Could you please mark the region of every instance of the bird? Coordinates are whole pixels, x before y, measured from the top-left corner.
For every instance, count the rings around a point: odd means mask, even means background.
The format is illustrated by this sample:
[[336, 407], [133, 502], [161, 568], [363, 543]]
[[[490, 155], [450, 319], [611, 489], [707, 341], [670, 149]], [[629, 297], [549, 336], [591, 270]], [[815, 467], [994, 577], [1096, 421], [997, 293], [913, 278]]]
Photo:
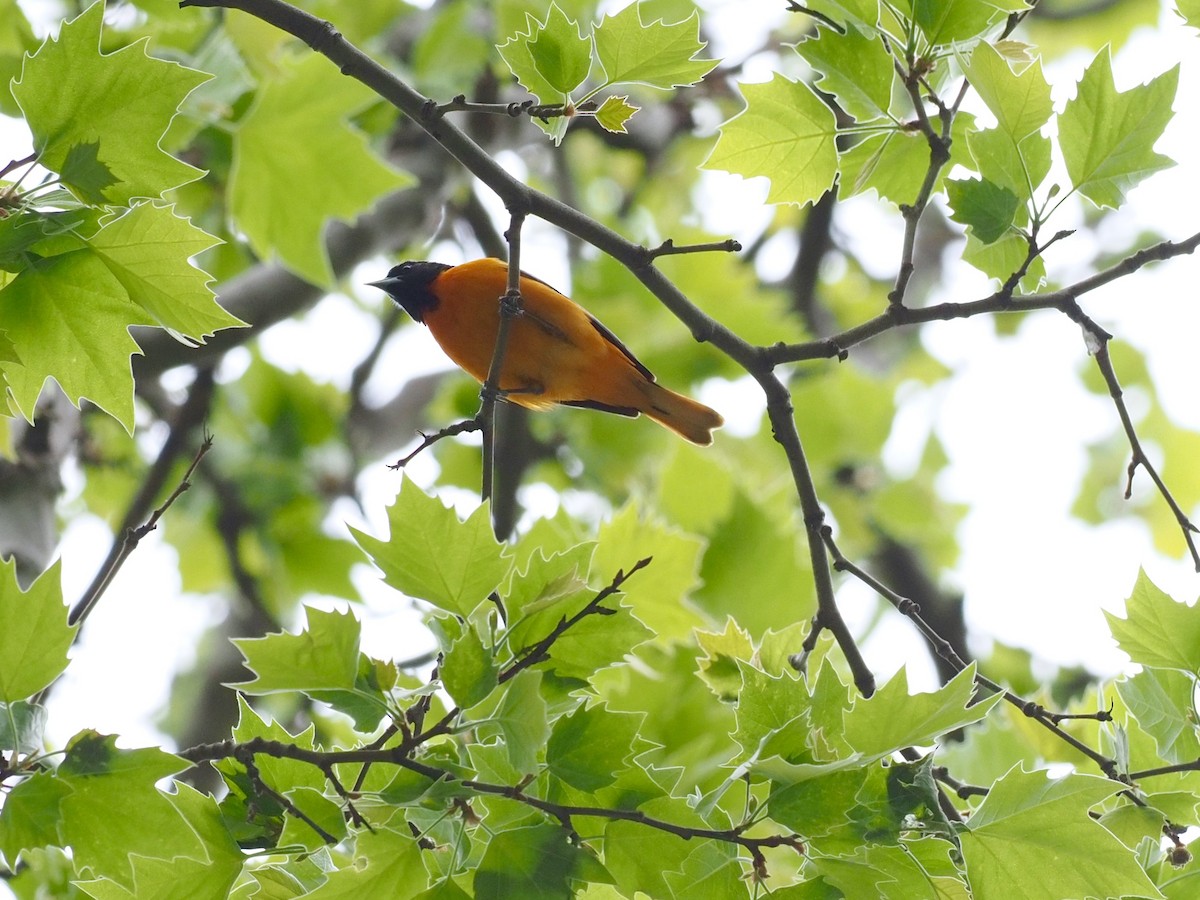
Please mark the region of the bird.
[[[634, 418], [641, 413], [698, 446], [712, 444], [712, 431], [723, 424], [723, 417], [711, 408], [658, 384], [654, 376], [607, 327], [574, 301], [541, 280], [522, 271], [519, 281], [523, 312], [511, 321], [498, 387], [504, 400], [538, 411], [558, 405], [587, 408]], [[384, 291], [416, 321], [424, 324], [449, 358], [481, 384], [486, 382], [496, 345], [500, 321], [499, 300], [508, 288], [508, 265], [500, 259], [484, 258], [453, 266], [433, 261], [406, 261], [390, 269], [385, 278], [368, 284]]]

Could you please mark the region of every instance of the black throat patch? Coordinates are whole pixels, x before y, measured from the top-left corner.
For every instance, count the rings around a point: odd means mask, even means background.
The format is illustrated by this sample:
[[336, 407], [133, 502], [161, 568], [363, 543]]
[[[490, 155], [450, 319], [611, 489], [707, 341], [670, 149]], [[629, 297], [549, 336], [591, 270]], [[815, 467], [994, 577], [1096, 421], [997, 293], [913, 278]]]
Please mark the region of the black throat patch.
[[382, 289], [415, 320], [423, 323], [425, 315], [438, 305], [438, 300], [430, 288], [431, 284], [451, 266], [441, 263], [426, 261], [406, 261], [392, 268], [386, 278], [371, 284]]

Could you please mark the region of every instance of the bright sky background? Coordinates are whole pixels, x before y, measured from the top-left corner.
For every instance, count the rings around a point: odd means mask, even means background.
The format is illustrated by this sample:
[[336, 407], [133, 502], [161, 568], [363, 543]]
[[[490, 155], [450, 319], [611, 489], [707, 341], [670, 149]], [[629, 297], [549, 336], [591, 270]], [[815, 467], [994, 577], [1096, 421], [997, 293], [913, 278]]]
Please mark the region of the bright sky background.
[[[942, 486], [949, 498], [971, 502], [973, 510], [962, 528], [962, 561], [947, 579], [968, 588], [967, 611], [972, 631], [1030, 649], [1049, 662], [1085, 664], [1099, 673], [1119, 671], [1126, 661], [1109, 637], [1100, 609], [1120, 610], [1141, 565], [1169, 594], [1192, 601], [1200, 580], [1186, 560], [1166, 560], [1155, 554], [1142, 527], [1125, 521], [1089, 529], [1068, 517], [1090, 441], [1118, 427], [1113, 405], [1078, 388], [1075, 373], [1089, 364], [1078, 329], [1053, 312], [1029, 317], [1017, 337], [997, 342], [988, 321], [937, 323], [922, 330], [925, 345], [956, 374], [936, 389], [911, 391], [884, 460], [898, 474], [910, 466], [909, 447], [934, 428], [952, 458]], [[171, 674], [189, 664], [194, 643], [223, 610], [210, 598], [179, 595], [174, 551], [155, 533], [132, 556], [88, 622], [66, 677], [55, 687], [49, 732], [59, 745], [83, 727], [122, 735], [122, 747], [159, 743], [152, 718], [165, 705]], [[1200, 407], [1195, 398], [1195, 343], [1200, 327], [1196, 289], [1200, 260], [1187, 257], [1153, 267], [1083, 300], [1084, 309], [1104, 327], [1145, 352], [1167, 411], [1176, 422], [1200, 431]], [[1118, 85], [1131, 87], [1184, 60], [1176, 117], [1157, 149], [1182, 163], [1133, 191], [1129, 204], [1100, 234], [1105, 246], [1115, 248], [1144, 227], [1181, 239], [1200, 229], [1194, 203], [1179, 200], [1200, 197], [1197, 35], [1173, 23], [1166, 32], [1138, 35], [1114, 62]], [[343, 384], [373, 339], [376, 323], [346, 299], [331, 298], [298, 321], [283, 323], [262, 337], [263, 353], [282, 366]], [[366, 565], [358, 580], [373, 621], [363, 645], [372, 655], [400, 658], [429, 646], [417, 614], [402, 608]], [[767, 215], [765, 183], [709, 173], [711, 221], [742, 240], [756, 233]], [[899, 253], [894, 214], [881, 213], [872, 201], [853, 201], [842, 210], [836, 225], [842, 235], [869, 236], [861, 248], [881, 274], [894, 272]], [[107, 551], [112, 536], [98, 519], [74, 519], [63, 540], [64, 592], [71, 603], [81, 594]], [[867, 645], [869, 663], [882, 673], [910, 662], [915, 683], [929, 686], [929, 656], [907, 624], [897, 617]], [[378, 378], [400, 378], [440, 363], [427, 333], [414, 328], [397, 337], [381, 361]], [[751, 3], [711, 0], [717, 56], [742, 56], [755, 39], [743, 28]], [[397, 476], [380, 466], [364, 475], [363, 494], [377, 502], [365, 523], [349, 502], [339, 512], [345, 520], [382, 535], [383, 510], [399, 486]], [[552, 237], [525, 245], [524, 266], [561, 285], [569, 284]], [[757, 422], [755, 394], [732, 398], [728, 389], [701, 395], [726, 413], [733, 432]], [[1091, 55], [1080, 53], [1048, 70], [1059, 110]], [[968, 300], [991, 293], [984, 279], [967, 272], [933, 299]], [[19, 123], [0, 119], [0, 157], [17, 159], [29, 151]], [[863, 621], [876, 607], [865, 590], [850, 584], [839, 593], [851, 616]], [[1052, 274], [1079, 275], [1072, 266], [1086, 254], [1057, 244], [1049, 262]], [[56, 3], [23, 2], [39, 20], [54, 20]], [[781, 2], [752, 4], [766, 22], [782, 18]], [[388, 264], [382, 260], [349, 279], [353, 285], [375, 278]], [[747, 64], [747, 80], [769, 78], [765, 59]], [[767, 254], [761, 265], [778, 275], [792, 260]], [[431, 480], [434, 465], [428, 460], [409, 470], [419, 480]], [[1125, 479], [1124, 465], [1112, 473], [1110, 489], [1119, 496]], [[1150, 490], [1145, 473], [1138, 473], [1137, 488]], [[233, 354], [226, 375], [234, 375], [240, 362]], [[78, 491], [79, 473], [68, 473], [68, 483]], [[1070, 212], [1057, 227], [1071, 227]]]

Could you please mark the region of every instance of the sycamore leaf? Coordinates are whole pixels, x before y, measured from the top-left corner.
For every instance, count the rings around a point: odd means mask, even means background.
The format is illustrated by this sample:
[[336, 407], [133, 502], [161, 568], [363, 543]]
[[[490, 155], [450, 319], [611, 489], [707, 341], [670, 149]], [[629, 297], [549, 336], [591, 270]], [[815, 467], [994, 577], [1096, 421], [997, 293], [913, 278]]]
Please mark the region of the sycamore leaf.
[[844, 110], [860, 122], [876, 119], [886, 115], [891, 104], [893, 82], [896, 76], [893, 60], [879, 36], [865, 34], [850, 27], [844, 35], [825, 29], [816, 29], [813, 35], [797, 44], [794, 49], [820, 74], [817, 83], [821, 89], [833, 95]]
[[1039, 133], [1035, 132], [1016, 143], [1004, 130], [997, 128], [967, 134], [967, 142], [977, 170], [985, 180], [1012, 192], [1023, 202], [1029, 201], [1049, 173], [1052, 155], [1050, 139]]
[[1200, 743], [1192, 710], [1196, 685], [1194, 676], [1171, 669], [1144, 668], [1140, 673], [1115, 684], [1121, 698], [1142, 729], [1154, 739], [1159, 755], [1168, 762], [1178, 764], [1200, 758]]
[[973, 39], [983, 32], [990, 24], [999, 20], [1003, 15], [1025, 9], [1030, 5], [1023, 0], [912, 0], [913, 19], [923, 32], [931, 45], [942, 45]]
[[1152, 173], [1174, 165], [1170, 159], [1152, 150], [1173, 114], [1171, 106], [1175, 96], [1179, 72], [1178, 65], [1147, 83], [1119, 93], [1114, 83], [1109, 52], [1106, 48], [1097, 55], [1082, 77], [1076, 97], [1068, 103], [1058, 120], [1060, 146], [1074, 189], [1100, 207], [1118, 208], [1124, 202], [1126, 192]]
[[[274, 78], [265, 81], [234, 135], [234, 157], [229, 190], [232, 212], [237, 225], [260, 257], [276, 255], [288, 268], [315, 284], [330, 285], [333, 278], [322, 237], [328, 219], [349, 219], [365, 211], [382, 195], [413, 183], [413, 177], [391, 167], [369, 150], [366, 138], [347, 123], [347, 117], [370, 104], [375, 97], [363, 84], [341, 75], [319, 55], [308, 55], [297, 63], [282, 67]], [[290, 152], [290, 148], [303, 148], [303, 152]]]
[[613, 881], [601, 864], [586, 850], [564, 839], [562, 829], [557, 825], [545, 823], [500, 832], [492, 837], [474, 874], [473, 886], [475, 900], [510, 900], [515, 897], [524, 900], [555, 900], [572, 895], [574, 880], [608, 883]]
[[89, 201], [99, 197], [110, 203], [125, 204], [135, 198], [159, 198], [165, 191], [198, 179], [203, 172], [171, 156], [157, 145], [185, 97], [211, 76], [145, 55], [145, 42], [138, 42], [106, 55], [99, 53], [104, 2], [96, 2], [61, 28], [57, 39], [48, 39], [36, 53], [26, 59], [20, 79], [11, 88], [33, 134], [40, 164], [62, 175], [64, 182]]
[[1200, 673], [1200, 616], [1196, 607], [1177, 602], [1158, 588], [1142, 570], [1126, 603], [1126, 618], [1104, 611], [1113, 636], [1122, 650], [1129, 655], [1132, 661], [1144, 666], [1177, 669], [1194, 674]]
[[553, 3], [547, 13], [546, 21], [542, 22], [528, 13], [526, 17], [526, 31], [513, 34], [503, 45], [497, 45], [498, 52], [523, 87], [543, 103], [563, 102], [569, 93], [579, 86], [587, 76], [591, 66], [591, 38], [581, 38], [577, 23], [568, 17], [557, 4]]
[[1175, 4], [1177, 13], [1184, 21], [1186, 25], [1195, 28], [1200, 29], [1200, 0], [1176, 0]]
[[704, 49], [705, 43], [699, 39], [699, 15], [694, 12], [685, 20], [671, 24], [659, 19], [645, 25], [641, 19], [642, 3], [632, 3], [617, 13], [605, 16], [593, 31], [597, 55], [605, 73], [605, 86], [620, 83], [635, 83], [661, 89], [687, 86], [696, 83], [717, 65], [718, 60], [694, 59]]
[[630, 104], [627, 96], [608, 96], [594, 114], [594, 116], [601, 126], [610, 132], [621, 134], [627, 133], [626, 123], [640, 108]]
[[205, 859], [205, 851], [197, 836], [167, 796], [154, 787], [158, 781], [186, 769], [190, 764], [157, 748], [122, 750], [115, 746], [116, 738], [85, 730], [72, 741], [56, 774], [71, 792], [61, 800], [60, 839], [72, 847], [75, 863], [81, 870], [87, 866], [129, 885], [132, 881], [132, 856], [137, 855], [168, 860], [174, 857]]
[[5, 793], [5, 803], [0, 809], [0, 854], [12, 865], [23, 851], [60, 843], [59, 825], [62, 821], [61, 803], [73, 791], [64, 781], [47, 772], [40, 772], [29, 779], [17, 782]]
[[870, 698], [858, 700], [845, 716], [845, 738], [854, 749], [865, 756], [886, 754], [906, 746], [931, 744], [944, 734], [982, 719], [1003, 697], [998, 693], [973, 703], [975, 668], [971, 664], [940, 689], [929, 693], [909, 694], [906, 672], [903, 668]]
[[975, 235], [985, 244], [993, 243], [1012, 225], [1019, 205], [1019, 199], [1011, 190], [988, 181], [973, 180], [949, 181], [946, 186], [949, 204], [953, 210], [952, 219], [972, 228]]
[[360, 900], [371, 897], [416, 897], [428, 882], [428, 875], [421, 859], [421, 851], [415, 838], [409, 834], [400, 834], [388, 828], [376, 827], [359, 831], [355, 837], [354, 864], [331, 872], [323, 885], [304, 895], [316, 900]]
[[[1124, 787], [1118, 782], [1095, 776], [1075, 774], [1051, 781], [1043, 772], [1028, 773], [1016, 767], [992, 784], [988, 795], [959, 833], [968, 882], [976, 900], [995, 900], [1012, 897], [1014, 885], [1020, 885], [1022, 900], [1057, 900], [1064, 897], [1162, 897], [1130, 851], [1109, 831], [1088, 816], [1090, 809]], [[1087, 858], [1088, 865], [1063, 865], [1064, 860]]]
[[836, 124], [833, 112], [804, 84], [777, 74], [771, 81], [763, 84], [742, 84], [741, 88], [747, 103], [747, 108], [722, 126], [719, 140], [704, 164], [705, 168], [723, 170], [746, 177], [767, 176], [771, 181], [768, 202], [804, 205], [815, 201], [832, 186], [837, 173]]
[[626, 760], [635, 750], [642, 718], [640, 714], [609, 711], [606, 707], [597, 705], [592, 707], [580, 706], [570, 714], [559, 718], [555, 723], [546, 746], [546, 765], [551, 774], [577, 789], [593, 792], [612, 783], [618, 772], [626, 767]]
[[523, 774], [533, 774], [538, 766], [538, 756], [545, 743], [550, 732], [546, 703], [540, 692], [542, 673], [527, 669], [511, 679], [497, 711], [490, 721], [501, 730], [509, 760], [514, 769]]
[[480, 506], [464, 523], [439, 500], [428, 495], [406, 478], [397, 500], [388, 510], [391, 539], [383, 541], [351, 528], [356, 540], [383, 572], [385, 582], [397, 589], [453, 614], [465, 616], [501, 582], [508, 570], [509, 564], [491, 530], [487, 505]]
[[206, 274], [190, 265], [189, 258], [212, 245], [213, 239], [167, 208], [145, 202], [105, 221], [93, 235], [74, 234], [60, 238], [61, 253], [36, 260], [0, 291], [0, 315], [18, 361], [0, 359], [0, 368], [17, 409], [30, 419], [45, 379], [53, 377], [76, 406], [85, 397], [115, 417], [131, 432], [133, 427], [133, 383], [130, 358], [138, 349], [127, 329], [132, 325], [161, 326], [184, 338], [199, 341], [216, 330], [242, 324], [215, 304]]
[[493, 651], [485, 646], [473, 623], [469, 622], [463, 633], [446, 651], [439, 669], [444, 687], [456, 704], [464, 709], [473, 706], [487, 697], [497, 685], [498, 670]]
[[1049, 85], [1044, 76], [1039, 59], [1025, 65], [1020, 72], [1015, 72], [1008, 61], [990, 44], [982, 43], [975, 48], [965, 68], [966, 76], [981, 98], [998, 120], [999, 128], [1017, 142], [1041, 128], [1049, 119], [1053, 111]]
[[307, 628], [299, 634], [276, 633], [260, 638], [234, 639], [234, 643], [245, 657], [245, 665], [257, 676], [252, 680], [235, 686], [248, 694], [264, 694], [286, 691], [353, 689], [358, 671], [360, 627], [358, 622], [349, 612], [339, 613], [305, 607]]
[[15, 560], [0, 560], [0, 702], [14, 703], [34, 695], [52, 683], [67, 667], [67, 652], [74, 639], [76, 627], [67, 625], [67, 610], [63, 602], [60, 580], [60, 562], [56, 561], [23, 592], [17, 583]]

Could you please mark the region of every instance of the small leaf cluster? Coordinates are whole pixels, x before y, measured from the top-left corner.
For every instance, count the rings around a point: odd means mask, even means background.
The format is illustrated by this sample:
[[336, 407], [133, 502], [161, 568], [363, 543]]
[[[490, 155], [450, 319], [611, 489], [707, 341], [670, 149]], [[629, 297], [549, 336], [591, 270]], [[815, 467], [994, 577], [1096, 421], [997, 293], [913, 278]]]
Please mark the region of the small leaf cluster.
[[[580, 34], [578, 23], [552, 2], [544, 21], [527, 12], [525, 28], [496, 48], [514, 76], [541, 104], [560, 107], [555, 118], [540, 120], [545, 131], [559, 144], [573, 118], [583, 115], [592, 117], [607, 131], [625, 134], [627, 121], [639, 110], [626, 95], [609, 94], [601, 102], [594, 99], [622, 84], [665, 90], [694, 85], [715, 67], [718, 61], [695, 58], [705, 46], [698, 36], [698, 13], [671, 25], [661, 20], [643, 22], [643, 3], [633, 3], [618, 12], [605, 15], [586, 36]], [[591, 73], [598, 70], [597, 84], [585, 87]]]

